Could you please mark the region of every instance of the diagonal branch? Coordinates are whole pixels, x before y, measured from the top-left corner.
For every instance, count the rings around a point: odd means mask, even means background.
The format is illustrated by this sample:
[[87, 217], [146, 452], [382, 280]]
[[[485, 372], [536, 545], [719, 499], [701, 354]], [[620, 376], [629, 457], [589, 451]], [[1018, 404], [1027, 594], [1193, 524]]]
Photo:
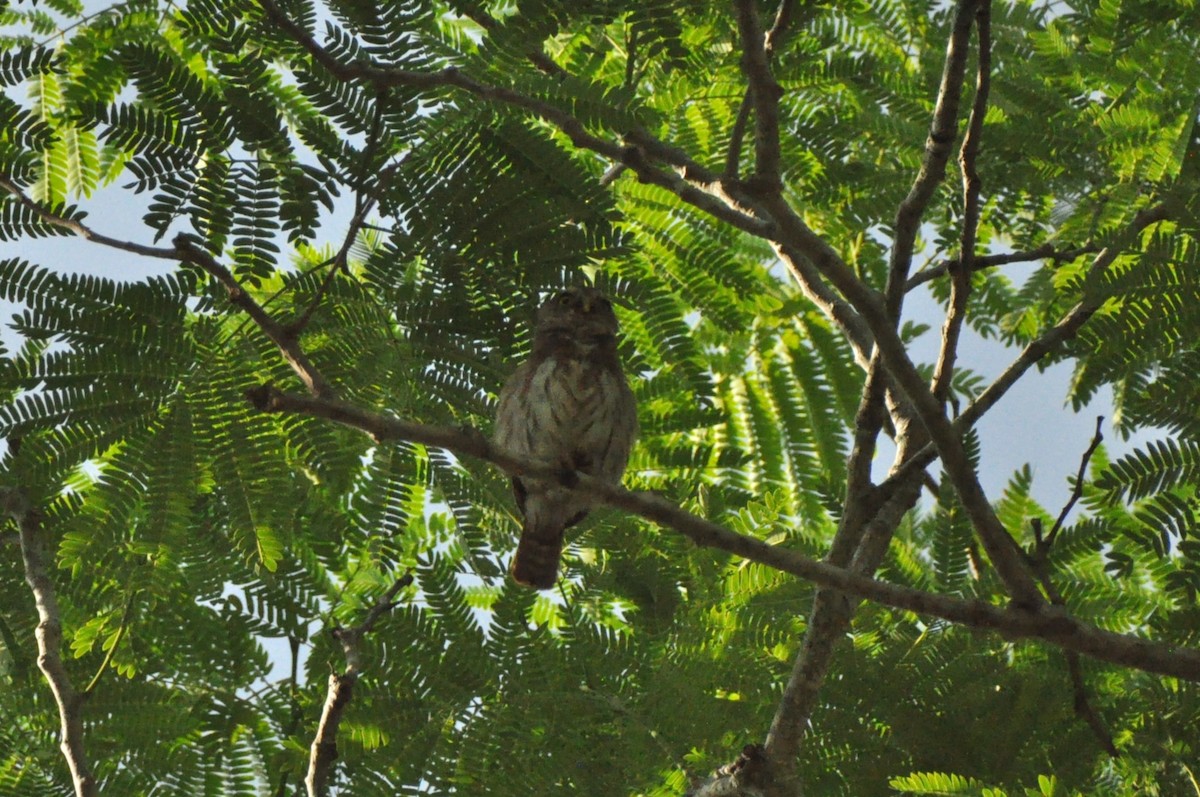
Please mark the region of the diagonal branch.
[[979, 46], [977, 80], [973, 104], [959, 156], [962, 178], [964, 206], [959, 258], [950, 268], [951, 292], [942, 335], [942, 342], [934, 373], [932, 392], [943, 403], [948, 397], [971, 285], [970, 275], [973, 267], [980, 214], [981, 181], [977, 169], [977, 159], [989, 94], [991, 61], [990, 14], [991, 0], [983, 0], [976, 15]]
[[38, 665], [50, 687], [59, 711], [60, 727], [60, 750], [69, 768], [76, 797], [94, 797], [99, 794], [98, 786], [89, 764], [84, 746], [84, 729], [82, 717], [83, 695], [74, 689], [61, 657], [62, 633], [61, 615], [45, 556], [45, 547], [39, 516], [22, 489], [0, 486], [0, 508], [5, 516], [12, 518], [18, 528], [26, 582], [33, 595], [39, 620], [35, 633], [38, 649]]
[[192, 237], [184, 234], [177, 235], [172, 248], [146, 246], [113, 238], [96, 232], [80, 221], [63, 216], [33, 200], [7, 175], [0, 175], [0, 187], [6, 191], [18, 202], [33, 211], [46, 223], [69, 231], [89, 241], [113, 248], [153, 258], [189, 263], [200, 268], [224, 287], [231, 303], [243, 310], [277, 347], [282, 355], [312, 394], [327, 397], [334, 395], [333, 388], [316, 369], [300, 347], [295, 335], [269, 315], [266, 311], [241, 285], [230, 271]]
[[[1054, 584], [1050, 576], [1049, 557], [1054, 540], [1064, 520], [1081, 496], [1088, 463], [1103, 439], [1102, 428], [1103, 416], [1099, 416], [1092, 441], [1082, 456], [1078, 473], [1071, 496], [1060, 513], [1054, 526], [1048, 535], [1043, 536], [1040, 519], [1035, 518], [1032, 524], [1037, 545], [1029, 558], [1031, 566], [1053, 604], [1066, 607], [1065, 598]], [[1113, 758], [1119, 758], [1119, 752], [1106, 725], [1091, 700], [1085, 682], [1079, 653], [1067, 650], [1065, 654], [1073, 697], [1073, 708], [1077, 716], [1087, 724], [1107, 754]]]
[[[1073, 337], [1103, 304], [1107, 297], [1097, 295], [1083, 298], [1056, 324], [1026, 346], [1008, 367], [955, 419], [952, 426], [960, 434], [974, 426], [1007, 392], [1027, 371], [1065, 342]], [[1094, 277], [1107, 269], [1123, 251], [1123, 244], [1140, 234], [1148, 227], [1169, 217], [1166, 204], [1158, 204], [1139, 211], [1124, 232], [1115, 240], [1099, 251], [1089, 268], [1088, 277]], [[936, 446], [931, 443], [917, 452], [879, 486], [879, 492], [882, 497], [888, 497], [905, 482], [912, 472], [923, 470], [939, 455]]]
[[1071, 495], [1062, 509], [1050, 531], [1043, 540], [1039, 538], [1039, 549], [1051, 547], [1064, 525], [1068, 515], [1082, 496], [1086, 480], [1087, 468], [1092, 456], [1103, 441], [1102, 425], [1104, 420], [1104, 416], [1097, 416], [1095, 433], [1091, 442], [1081, 458], [1080, 465], [1074, 481]]
[[[1083, 297], [1060, 321], [1026, 346], [1021, 353], [989, 387], [962, 413], [957, 423], [964, 429], [973, 425], [984, 414], [1034, 365], [1064, 342], [1074, 337], [1083, 326], [1109, 297], [1096, 295]], [[1123, 245], [1137, 236], [1148, 227], [1169, 218], [1166, 204], [1159, 204], [1142, 209], [1137, 213], [1123, 234], [1099, 251], [1088, 270], [1088, 278], [1093, 278], [1106, 270], [1123, 251]]]
[[[380, 141], [383, 117], [390, 95], [382, 92], [376, 99], [372, 123], [361, 157], [362, 168], [356, 176], [355, 210], [343, 238], [342, 244], [329, 262], [329, 271], [304, 311], [286, 327], [287, 334], [294, 338], [300, 335], [310, 322], [313, 315], [320, 305], [338, 273], [348, 273], [348, 260], [350, 249], [366, 222], [366, 218], [374, 208], [375, 198], [368, 194], [365, 186], [370, 176], [361, 172], [373, 173], [375, 157]], [[378, 175], [383, 178], [390, 173], [390, 167]]]
[[551, 104], [505, 87], [485, 84], [452, 67], [430, 72], [386, 68], [366, 61], [343, 63], [317, 42], [305, 29], [285, 15], [272, 0], [258, 0], [270, 21], [334, 76], [343, 81], [361, 80], [379, 88], [403, 86], [420, 89], [456, 88], [485, 100], [526, 110], [552, 124], [578, 148], [593, 151], [634, 171], [640, 181], [666, 189], [684, 201], [735, 227], [758, 237], [765, 237], [771, 232], [771, 225], [736, 207], [710, 191], [701, 189], [683, 176], [656, 168], [643, 155], [643, 150], [635, 146], [626, 146], [591, 134], [579, 119]]
[[970, 462], [961, 438], [912, 362], [878, 293], [862, 283], [835, 251], [800, 219], [781, 196], [763, 192], [760, 201], [779, 226], [782, 238], [794, 245], [776, 245], [776, 252], [795, 270], [795, 264], [790, 261], [795, 252], [807, 253], [820, 271], [848, 300], [870, 328], [883, 363], [898, 387], [907, 397], [933, 442], [992, 563], [1014, 599], [1029, 608], [1042, 602], [1041, 594], [1020, 556], [1016, 544], [995, 515]]
[[[571, 488], [582, 490], [603, 503], [668, 527], [702, 546], [716, 548], [832, 589], [882, 604], [1002, 634], [1012, 639], [1037, 638], [1097, 659], [1150, 672], [1200, 681], [1200, 651], [1106, 631], [1074, 619], [1060, 609], [1041, 605], [1030, 608], [1017, 604], [1004, 608], [983, 601], [959, 599], [883, 582], [732, 531], [718, 524], [692, 514], [656, 494], [636, 493], [577, 472], [568, 478]], [[527, 460], [497, 448], [477, 430], [431, 426], [409, 422], [374, 413], [343, 401], [285, 393], [266, 385], [247, 392], [247, 398], [261, 411], [299, 414], [334, 421], [368, 434], [378, 441], [405, 440], [448, 449], [457, 454], [490, 462], [508, 473], [562, 482], [562, 469], [553, 464]]]
[[406, 574], [394, 582], [385, 594], [372, 606], [363, 622], [350, 628], [334, 628], [331, 633], [341, 645], [347, 668], [341, 673], [330, 673], [327, 694], [316, 733], [310, 748], [309, 768], [305, 780], [308, 797], [325, 797], [329, 792], [329, 781], [333, 764], [338, 757], [337, 735], [345, 710], [353, 696], [353, 690], [362, 670], [360, 645], [364, 636], [370, 632], [380, 617], [394, 607], [394, 600], [399, 591], [414, 582], [411, 574]]
[[978, 0], [960, 0], [955, 11], [935, 109], [920, 169], [909, 192], [898, 208], [894, 224], [893, 243], [889, 260], [889, 272], [887, 290], [887, 310], [894, 323], [898, 321], [917, 235], [922, 218], [937, 186], [941, 182], [957, 130], [958, 106], [967, 63], [969, 39]]

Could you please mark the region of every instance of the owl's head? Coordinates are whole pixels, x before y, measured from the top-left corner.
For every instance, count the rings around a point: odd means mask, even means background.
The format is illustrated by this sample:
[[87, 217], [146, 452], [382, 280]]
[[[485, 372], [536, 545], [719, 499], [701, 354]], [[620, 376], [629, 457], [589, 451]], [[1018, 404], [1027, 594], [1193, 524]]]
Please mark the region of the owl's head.
[[618, 330], [618, 323], [611, 304], [601, 291], [591, 287], [572, 286], [552, 295], [543, 303], [538, 312], [536, 329], [538, 333], [567, 334], [579, 342], [583, 342], [614, 337]]

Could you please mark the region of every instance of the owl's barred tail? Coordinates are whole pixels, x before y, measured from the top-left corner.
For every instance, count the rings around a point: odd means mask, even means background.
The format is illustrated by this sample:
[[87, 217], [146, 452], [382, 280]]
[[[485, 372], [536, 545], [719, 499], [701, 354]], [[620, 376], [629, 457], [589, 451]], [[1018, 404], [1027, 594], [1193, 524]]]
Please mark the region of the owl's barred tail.
[[561, 524], [554, 524], [558, 528], [540, 527], [527, 525], [520, 538], [510, 569], [514, 580], [521, 585], [542, 590], [553, 588], [557, 580], [558, 567], [562, 553], [564, 529]]

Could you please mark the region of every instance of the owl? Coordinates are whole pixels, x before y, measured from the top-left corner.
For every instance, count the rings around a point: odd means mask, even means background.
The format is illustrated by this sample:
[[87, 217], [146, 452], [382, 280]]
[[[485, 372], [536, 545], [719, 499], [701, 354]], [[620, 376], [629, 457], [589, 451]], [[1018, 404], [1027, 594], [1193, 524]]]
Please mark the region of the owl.
[[[570, 287], [550, 297], [538, 310], [530, 358], [516, 369], [500, 392], [493, 442], [513, 454], [551, 462], [615, 484], [621, 481], [637, 431], [636, 404], [617, 356], [618, 323], [610, 302], [600, 291], [589, 287]], [[523, 530], [510, 569], [518, 584], [546, 590], [555, 584], [566, 528], [580, 521], [593, 505], [588, 496], [568, 490], [560, 481], [513, 477], [514, 496], [524, 518]]]

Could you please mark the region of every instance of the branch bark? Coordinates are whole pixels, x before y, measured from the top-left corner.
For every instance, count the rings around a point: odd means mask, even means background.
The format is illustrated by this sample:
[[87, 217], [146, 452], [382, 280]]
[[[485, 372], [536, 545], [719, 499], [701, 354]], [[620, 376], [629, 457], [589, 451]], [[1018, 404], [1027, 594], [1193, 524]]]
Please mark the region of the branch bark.
[[964, 206], [959, 260], [950, 267], [951, 289], [949, 304], [943, 327], [942, 341], [933, 379], [933, 394], [944, 403], [949, 394], [961, 331], [965, 319], [971, 284], [971, 272], [975, 255], [977, 234], [980, 217], [981, 180], [977, 168], [977, 160], [990, 87], [991, 49], [990, 26], [990, 0], [984, 0], [977, 11], [976, 24], [979, 44], [978, 67], [975, 94], [966, 132], [960, 150], [959, 158]]
[[414, 581], [410, 573], [395, 581], [386, 593], [372, 606], [363, 622], [350, 628], [334, 628], [331, 633], [341, 646], [347, 665], [342, 673], [331, 673], [328, 680], [327, 695], [310, 750], [309, 768], [305, 780], [308, 797], [326, 797], [329, 792], [329, 782], [333, 766], [338, 756], [337, 736], [344, 713], [352, 698], [354, 688], [363, 668], [359, 646], [364, 636], [369, 633], [382, 615], [393, 608], [396, 594]]
[[763, 193], [763, 205], [780, 226], [781, 235], [792, 242], [792, 246], [777, 246], [776, 250], [785, 261], [797, 250], [810, 256], [814, 263], [855, 308], [873, 333], [879, 355], [892, 378], [911, 403], [937, 450], [990, 559], [1014, 599], [1030, 608], [1042, 602], [1041, 594], [1020, 556], [1017, 547], [994, 513], [971, 466], [961, 438], [912, 362], [879, 295], [859, 280], [835, 252], [801, 220], [780, 196]]
[[772, 74], [768, 60], [767, 39], [761, 25], [755, 0], [736, 0], [735, 9], [743, 53], [742, 66], [747, 78], [749, 95], [753, 102], [755, 125], [756, 180], [777, 190], [781, 189], [781, 159], [779, 129], [779, 100], [782, 95], [782, 89]]
[[[635, 493], [576, 472], [568, 481], [572, 489], [578, 489], [615, 508], [651, 520], [686, 536], [698, 545], [719, 549], [818, 584], [892, 607], [1000, 633], [1011, 639], [1037, 638], [1093, 658], [1154, 673], [1200, 681], [1200, 651], [1158, 643], [1132, 635], [1109, 632], [1078, 621], [1056, 607], [1015, 605], [1003, 608], [979, 600], [964, 600], [879, 581], [728, 530], [720, 525], [690, 513], [659, 496], [648, 493]], [[406, 440], [451, 450], [456, 454], [487, 461], [511, 475], [524, 475], [549, 480], [562, 480], [562, 469], [555, 464], [525, 460], [497, 448], [479, 430], [430, 426], [379, 415], [343, 401], [285, 393], [267, 385], [248, 392], [247, 397], [261, 411], [294, 413], [334, 421], [369, 434], [377, 441]]]
[[20, 488], [0, 487], [0, 506], [6, 516], [11, 517], [18, 527], [26, 583], [33, 595], [39, 620], [35, 633], [38, 650], [38, 665], [49, 685], [59, 711], [60, 727], [60, 749], [70, 772], [76, 797], [95, 797], [100, 793], [86, 754], [82, 713], [83, 695], [74, 688], [60, 654], [62, 639], [61, 616], [45, 556], [45, 546], [38, 514]]
[[886, 291], [888, 313], [894, 320], [899, 318], [916, 238], [921, 220], [937, 186], [941, 182], [957, 130], [958, 105], [966, 69], [970, 33], [979, 0], [960, 0], [954, 14], [937, 100], [921, 166], [909, 192], [899, 206], [894, 223], [893, 243], [889, 259], [889, 276]]
[[[1031, 250], [973, 257], [970, 265], [965, 267], [970, 273], [1013, 263], [1029, 262], [1042, 259], [1049, 259], [1056, 263], [1068, 262], [1086, 254], [1094, 254], [1100, 250], [1100, 246], [1090, 245], [1060, 250], [1049, 243]], [[910, 291], [923, 284], [946, 275], [963, 264], [961, 258], [943, 261], [934, 266], [926, 268], [911, 276], [906, 283], [905, 290]]]

